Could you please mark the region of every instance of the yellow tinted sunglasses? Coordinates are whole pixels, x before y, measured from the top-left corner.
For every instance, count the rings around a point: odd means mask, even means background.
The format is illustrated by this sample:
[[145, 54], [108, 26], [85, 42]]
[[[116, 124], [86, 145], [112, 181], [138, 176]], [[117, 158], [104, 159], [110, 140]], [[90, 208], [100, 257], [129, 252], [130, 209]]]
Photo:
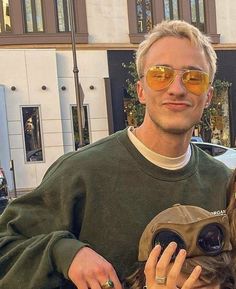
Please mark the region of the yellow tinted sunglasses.
[[[198, 70], [178, 69], [174, 69], [170, 67], [156, 65], [151, 67], [150, 67], [146, 73], [146, 80], [149, 87], [154, 90], [158, 91], [169, 87], [174, 80], [177, 74], [176, 71], [181, 71], [183, 72], [181, 77], [184, 87], [190, 92], [194, 94], [199, 96], [207, 91], [210, 84], [209, 75], [205, 72]], [[140, 77], [142, 78], [144, 76], [144, 75]]]

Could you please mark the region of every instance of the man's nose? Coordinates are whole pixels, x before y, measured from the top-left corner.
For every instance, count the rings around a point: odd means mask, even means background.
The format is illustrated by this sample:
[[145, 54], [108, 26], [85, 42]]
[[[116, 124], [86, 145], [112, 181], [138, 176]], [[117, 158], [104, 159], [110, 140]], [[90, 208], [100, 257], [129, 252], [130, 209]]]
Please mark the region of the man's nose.
[[181, 72], [177, 72], [174, 77], [172, 82], [171, 83], [168, 88], [168, 92], [170, 93], [177, 94], [185, 94], [187, 90], [186, 89], [183, 83], [182, 78], [182, 74]]

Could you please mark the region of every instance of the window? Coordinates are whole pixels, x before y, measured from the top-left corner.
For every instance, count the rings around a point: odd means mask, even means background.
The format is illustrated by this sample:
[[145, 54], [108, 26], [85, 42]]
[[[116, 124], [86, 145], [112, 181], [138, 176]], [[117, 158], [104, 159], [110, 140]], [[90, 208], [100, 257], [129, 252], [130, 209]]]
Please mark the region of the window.
[[151, 27], [159, 23], [165, 19], [167, 20], [176, 19], [184, 20], [187, 22], [192, 24], [197, 27], [211, 38], [213, 43], [220, 43], [220, 36], [217, 32], [216, 25], [216, 13], [215, 0], [151, 0], [147, 1], [141, 0], [127, 0], [128, 13], [129, 21], [129, 34], [131, 43], [140, 43], [144, 39], [144, 35], [151, 29]]
[[151, 0], [137, 0], [136, 2], [137, 16], [137, 20], [138, 32], [148, 32], [152, 27], [152, 11]]
[[[77, 110], [77, 106], [73, 105], [72, 108], [73, 129], [74, 137], [74, 147], [76, 151], [79, 147], [79, 138], [80, 140], [78, 126]], [[88, 105], [85, 105], [83, 106], [84, 110], [84, 115], [82, 115], [83, 127], [83, 131], [84, 145], [86, 145], [90, 143], [89, 127], [88, 122]]]
[[27, 162], [43, 161], [42, 145], [41, 134], [41, 127], [40, 122], [39, 107], [35, 106], [36, 107], [30, 107], [26, 106], [28, 107], [22, 107], [22, 116], [24, 132], [25, 150], [25, 157]]
[[165, 20], [172, 20], [176, 19], [175, 20], [179, 19], [179, 11], [178, 0], [164, 0], [164, 10]]
[[0, 0], [0, 31], [1, 33], [6, 32], [11, 32], [11, 24], [10, 13], [9, 0]]
[[205, 32], [205, 11], [204, 0], [190, 0], [191, 4], [191, 23], [198, 28], [203, 32]]
[[[69, 6], [71, 0], [0, 0], [0, 47], [6, 45], [12, 45], [37, 44], [41, 45], [54, 44], [71, 44], [70, 21], [69, 13], [70, 11]], [[73, 0], [74, 6], [76, 43], [88, 43], [88, 32], [86, 6], [86, 0]], [[9, 30], [11, 29], [11, 33], [6, 33], [5, 32]], [[8, 2], [10, 7], [10, 9], [2, 7], [8, 7]], [[6, 17], [3, 17], [3, 12], [5, 13]], [[10, 18], [6, 15], [10, 14]], [[7, 27], [5, 23], [9, 24]]]
[[61, 32], [67, 32], [71, 30], [70, 25], [70, 20], [69, 22], [70, 17], [69, 12], [69, 5], [68, 0], [56, 0], [57, 18], [58, 31]]
[[26, 32], [42, 32], [44, 31], [43, 22], [42, 7], [41, 0], [24, 0], [24, 4], [25, 24], [25, 28]]

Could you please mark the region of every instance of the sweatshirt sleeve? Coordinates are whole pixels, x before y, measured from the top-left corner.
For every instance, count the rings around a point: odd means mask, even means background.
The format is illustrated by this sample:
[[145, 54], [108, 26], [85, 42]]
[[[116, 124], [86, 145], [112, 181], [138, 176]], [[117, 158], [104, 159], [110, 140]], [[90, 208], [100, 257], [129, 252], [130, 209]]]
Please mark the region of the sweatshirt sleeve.
[[[7, 289], [14, 288], [23, 289], [56, 288], [62, 284], [64, 279], [68, 277], [67, 273], [70, 265], [76, 253], [83, 247], [89, 245], [78, 240], [79, 228], [75, 228], [73, 219], [74, 213], [75, 202], [79, 202], [83, 203], [83, 197], [84, 193], [79, 184], [79, 177], [74, 177], [70, 168], [66, 165], [62, 165], [67, 157], [62, 157], [49, 170], [40, 186], [30, 193], [16, 199], [8, 206], [0, 218], [0, 289]], [[77, 224], [82, 223], [82, 212], [76, 211]]]

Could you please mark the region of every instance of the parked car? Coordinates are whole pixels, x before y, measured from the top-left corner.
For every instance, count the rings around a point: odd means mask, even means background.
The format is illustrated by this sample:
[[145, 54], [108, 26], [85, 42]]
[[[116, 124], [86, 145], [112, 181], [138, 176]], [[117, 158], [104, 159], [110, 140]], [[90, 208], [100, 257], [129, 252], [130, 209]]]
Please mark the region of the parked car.
[[0, 167], [0, 215], [3, 212], [9, 201], [9, 196], [8, 192], [7, 181], [4, 173], [3, 168]]
[[211, 143], [201, 142], [194, 142], [193, 140], [193, 143], [210, 155], [222, 162], [227, 166], [232, 169], [235, 169], [236, 167], [236, 150], [232, 148], [226, 147], [224, 146]]

